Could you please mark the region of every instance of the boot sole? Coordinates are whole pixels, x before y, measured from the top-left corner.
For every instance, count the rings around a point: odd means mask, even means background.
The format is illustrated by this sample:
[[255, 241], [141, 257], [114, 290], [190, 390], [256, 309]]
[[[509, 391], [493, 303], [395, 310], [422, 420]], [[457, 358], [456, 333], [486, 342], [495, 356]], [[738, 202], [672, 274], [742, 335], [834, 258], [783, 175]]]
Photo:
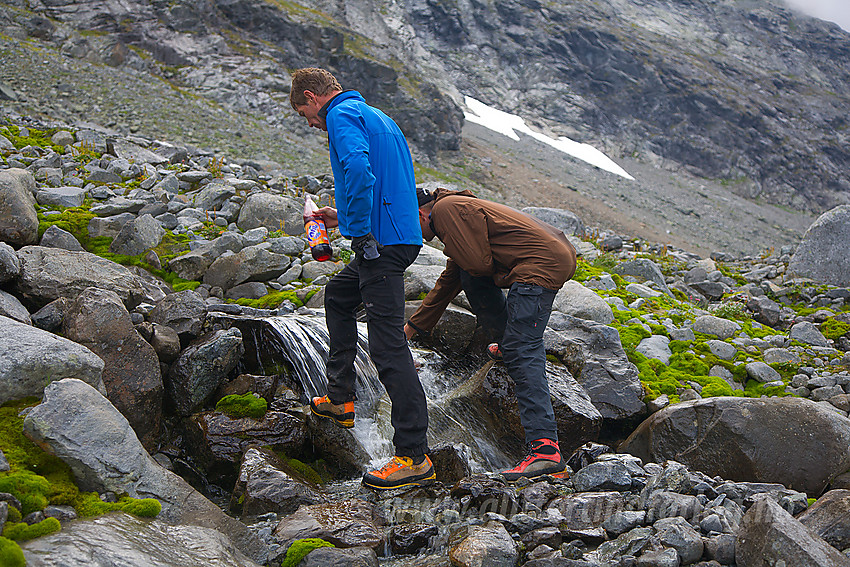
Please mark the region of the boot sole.
[[570, 477], [569, 473], [566, 468], [561, 471], [549, 472], [544, 472], [538, 473], [533, 476], [518, 475], [517, 477], [510, 478], [503, 473], [502, 474], [507, 482], [512, 483], [516, 482], [521, 479], [536, 480], [546, 476], [558, 479], [569, 479]]
[[333, 422], [342, 428], [349, 429], [354, 427], [354, 419], [339, 420], [337, 417], [332, 414], [319, 412], [311, 403], [310, 405], [311, 411], [314, 415], [331, 420]]
[[389, 486], [383, 485], [372, 484], [363, 479], [362, 485], [369, 488], [377, 490], [390, 490], [407, 487], [424, 486], [432, 485], [436, 480], [436, 474], [432, 472], [432, 474], [424, 478], [405, 482]]

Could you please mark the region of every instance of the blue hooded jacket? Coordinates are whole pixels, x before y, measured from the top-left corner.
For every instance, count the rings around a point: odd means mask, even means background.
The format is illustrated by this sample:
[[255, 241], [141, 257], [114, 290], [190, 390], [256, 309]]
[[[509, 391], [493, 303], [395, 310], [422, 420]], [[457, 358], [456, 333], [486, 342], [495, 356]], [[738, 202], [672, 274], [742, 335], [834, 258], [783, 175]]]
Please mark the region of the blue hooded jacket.
[[410, 151], [403, 134], [394, 121], [381, 111], [366, 104], [362, 96], [357, 91], [345, 91], [332, 98], [322, 109], [328, 133], [331, 165], [335, 181], [335, 198], [341, 235], [351, 238], [363, 236], [371, 232], [380, 245], [412, 244], [422, 246], [422, 236], [418, 218], [418, 203], [415, 191], [415, 181]]

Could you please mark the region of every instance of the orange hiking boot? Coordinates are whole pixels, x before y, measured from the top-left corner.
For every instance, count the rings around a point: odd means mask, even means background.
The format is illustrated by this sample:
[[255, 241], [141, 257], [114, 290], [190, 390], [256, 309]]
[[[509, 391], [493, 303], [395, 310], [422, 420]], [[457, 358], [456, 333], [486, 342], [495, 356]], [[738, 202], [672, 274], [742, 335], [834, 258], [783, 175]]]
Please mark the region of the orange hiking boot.
[[362, 480], [362, 484], [370, 488], [384, 490], [412, 486], [424, 486], [432, 484], [437, 478], [430, 460], [426, 455], [421, 463], [413, 465], [413, 459], [409, 457], [395, 456], [386, 464], [379, 469], [365, 474]]
[[328, 418], [341, 427], [346, 428], [353, 428], [355, 415], [354, 402], [350, 401], [342, 404], [333, 404], [327, 395], [320, 397], [316, 397], [311, 400], [310, 407], [313, 414], [321, 417]]
[[508, 482], [514, 482], [521, 478], [534, 479], [545, 475], [549, 475], [560, 478], [568, 478], [566, 462], [562, 458], [557, 442], [544, 438], [531, 442], [529, 453], [517, 466], [501, 473]]

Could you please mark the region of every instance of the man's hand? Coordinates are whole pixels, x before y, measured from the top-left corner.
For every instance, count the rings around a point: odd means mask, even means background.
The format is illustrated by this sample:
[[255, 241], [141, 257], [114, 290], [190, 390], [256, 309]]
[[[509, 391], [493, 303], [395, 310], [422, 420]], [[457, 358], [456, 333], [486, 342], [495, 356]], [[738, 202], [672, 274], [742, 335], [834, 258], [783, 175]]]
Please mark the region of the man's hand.
[[410, 340], [417, 334], [417, 331], [409, 324], [405, 324], [404, 327], [404, 332], [407, 339]]
[[317, 212], [322, 215], [325, 225], [327, 229], [338, 227], [338, 221], [337, 210], [332, 207], [326, 206], [326, 207], [319, 208]]
[[380, 247], [378, 243], [371, 232], [363, 236], [354, 237], [351, 242], [351, 247], [352, 251], [361, 256], [366, 260], [376, 260], [380, 255], [379, 251]]

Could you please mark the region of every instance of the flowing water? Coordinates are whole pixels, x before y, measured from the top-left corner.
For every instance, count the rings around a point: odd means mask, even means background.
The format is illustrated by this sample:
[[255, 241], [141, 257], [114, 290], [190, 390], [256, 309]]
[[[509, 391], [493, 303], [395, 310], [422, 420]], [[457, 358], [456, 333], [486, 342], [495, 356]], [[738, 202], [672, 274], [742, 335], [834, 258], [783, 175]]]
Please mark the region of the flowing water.
[[[474, 472], [500, 469], [510, 464], [509, 460], [499, 447], [498, 440], [489, 435], [484, 426], [475, 416], [451, 411], [445, 401], [446, 396], [464, 380], [469, 378], [469, 372], [458, 371], [447, 368], [446, 361], [433, 351], [412, 349], [413, 356], [419, 366], [419, 376], [428, 401], [429, 423], [428, 441], [431, 448], [450, 443], [460, 450]], [[309, 398], [327, 394], [326, 365], [328, 354], [328, 334], [324, 318], [320, 315], [309, 316], [292, 314], [272, 317], [265, 319], [279, 340], [274, 342], [279, 356], [289, 361], [305, 393]], [[370, 456], [371, 462], [364, 466], [374, 467], [384, 463], [393, 453], [389, 400], [369, 356], [366, 323], [358, 323], [359, 339], [355, 364], [357, 401], [355, 405], [356, 417], [352, 432]]]

